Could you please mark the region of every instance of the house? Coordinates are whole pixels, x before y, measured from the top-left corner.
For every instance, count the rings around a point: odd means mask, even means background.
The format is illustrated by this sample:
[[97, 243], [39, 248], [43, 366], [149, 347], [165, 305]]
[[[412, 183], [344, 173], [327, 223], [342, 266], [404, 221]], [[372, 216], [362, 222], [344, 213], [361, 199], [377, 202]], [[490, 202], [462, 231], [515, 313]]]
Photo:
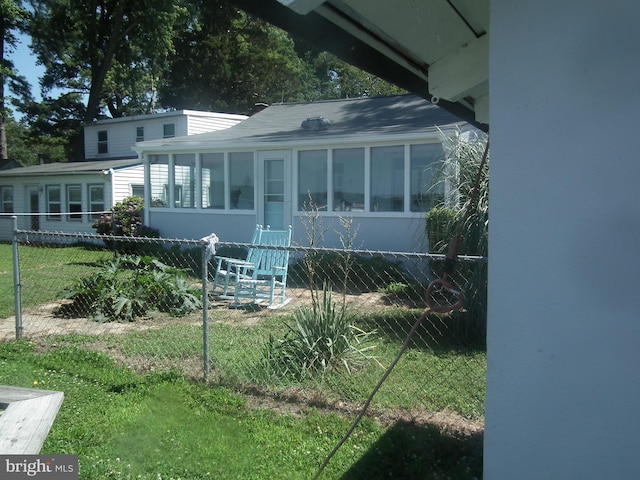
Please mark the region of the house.
[[[47, 164], [0, 170], [0, 215], [14, 214], [19, 217], [18, 228], [23, 229], [89, 233], [95, 233], [91, 226], [103, 211], [110, 209], [114, 204], [131, 195], [144, 196], [144, 177], [143, 168], [138, 158], [131, 150], [133, 143], [146, 139], [165, 139], [180, 135], [189, 135], [227, 128], [243, 120], [247, 116], [230, 114], [182, 110], [155, 114], [100, 120], [84, 126], [85, 149], [85, 161]], [[0, 240], [10, 240], [12, 224], [5, 218], [0, 219]]]
[[487, 385], [484, 442], [484, 480], [638, 478], [637, 448], [640, 388], [640, 296], [638, 290], [640, 219], [640, 164], [636, 142], [640, 108], [640, 65], [638, 59], [640, 4], [634, 1], [476, 0], [396, 0], [234, 0], [236, 5], [423, 97], [440, 97], [439, 105], [470, 121], [490, 127], [491, 153], [487, 362]]
[[429, 191], [435, 171], [443, 162], [443, 135], [469, 126], [450, 113], [415, 95], [392, 96], [273, 105], [229, 129], [196, 135], [137, 143], [134, 147], [144, 161], [147, 190], [145, 224], [159, 230], [163, 237], [199, 238], [214, 232], [222, 241], [247, 242], [257, 223], [278, 229], [293, 225], [293, 242], [302, 245], [309, 245], [307, 222], [311, 212], [316, 211], [322, 218], [325, 247], [341, 247], [341, 218], [349, 217], [357, 234], [353, 246], [370, 250], [425, 251], [425, 213], [445, 192]]

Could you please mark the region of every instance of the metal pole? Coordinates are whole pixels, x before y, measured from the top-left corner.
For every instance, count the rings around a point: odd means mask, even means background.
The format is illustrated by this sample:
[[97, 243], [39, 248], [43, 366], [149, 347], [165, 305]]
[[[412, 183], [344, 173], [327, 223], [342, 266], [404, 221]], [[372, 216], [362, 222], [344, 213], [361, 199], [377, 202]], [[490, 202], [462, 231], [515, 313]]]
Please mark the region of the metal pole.
[[13, 221], [13, 235], [12, 239], [13, 261], [14, 290], [15, 314], [15, 323], [16, 339], [21, 340], [23, 331], [21, 308], [21, 291], [20, 270], [18, 250], [18, 237], [17, 232], [18, 228], [17, 217], [15, 215], [11, 217]]
[[209, 363], [209, 349], [208, 326], [208, 310], [209, 306], [208, 295], [208, 261], [209, 257], [207, 249], [207, 245], [203, 243], [202, 248], [202, 294], [203, 302], [202, 300], [203, 316], [203, 350], [204, 376], [205, 380], [208, 380], [209, 372], [210, 368]]

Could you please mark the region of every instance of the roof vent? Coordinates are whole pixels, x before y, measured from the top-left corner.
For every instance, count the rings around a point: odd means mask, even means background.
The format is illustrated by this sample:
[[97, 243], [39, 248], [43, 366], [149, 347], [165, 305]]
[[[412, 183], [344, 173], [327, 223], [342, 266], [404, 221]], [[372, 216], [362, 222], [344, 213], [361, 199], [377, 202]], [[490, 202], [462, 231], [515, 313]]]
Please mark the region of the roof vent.
[[320, 116], [318, 117], [310, 117], [305, 120], [301, 123], [301, 128], [305, 130], [312, 131], [316, 131], [323, 130], [327, 129], [331, 122], [324, 117]]

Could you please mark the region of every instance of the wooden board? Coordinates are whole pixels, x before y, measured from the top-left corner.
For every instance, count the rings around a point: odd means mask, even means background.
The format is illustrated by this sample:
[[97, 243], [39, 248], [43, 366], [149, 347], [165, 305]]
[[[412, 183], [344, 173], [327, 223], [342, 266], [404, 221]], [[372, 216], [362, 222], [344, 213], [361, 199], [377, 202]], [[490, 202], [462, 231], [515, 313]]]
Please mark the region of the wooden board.
[[0, 386], [0, 450], [0, 454], [38, 454], [54, 421], [64, 397], [63, 392], [30, 389], [6, 386]]

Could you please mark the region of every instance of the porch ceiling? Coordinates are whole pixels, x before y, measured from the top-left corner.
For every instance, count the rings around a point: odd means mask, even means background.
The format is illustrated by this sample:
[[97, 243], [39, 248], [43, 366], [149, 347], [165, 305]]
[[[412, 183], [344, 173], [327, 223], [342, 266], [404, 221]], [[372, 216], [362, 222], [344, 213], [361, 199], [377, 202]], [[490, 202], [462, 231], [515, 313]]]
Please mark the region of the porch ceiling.
[[489, 63], [488, 58], [489, 0], [303, 0], [233, 0], [238, 7], [333, 53], [348, 62], [429, 100], [437, 100], [438, 105], [484, 130], [488, 130], [489, 118]]

